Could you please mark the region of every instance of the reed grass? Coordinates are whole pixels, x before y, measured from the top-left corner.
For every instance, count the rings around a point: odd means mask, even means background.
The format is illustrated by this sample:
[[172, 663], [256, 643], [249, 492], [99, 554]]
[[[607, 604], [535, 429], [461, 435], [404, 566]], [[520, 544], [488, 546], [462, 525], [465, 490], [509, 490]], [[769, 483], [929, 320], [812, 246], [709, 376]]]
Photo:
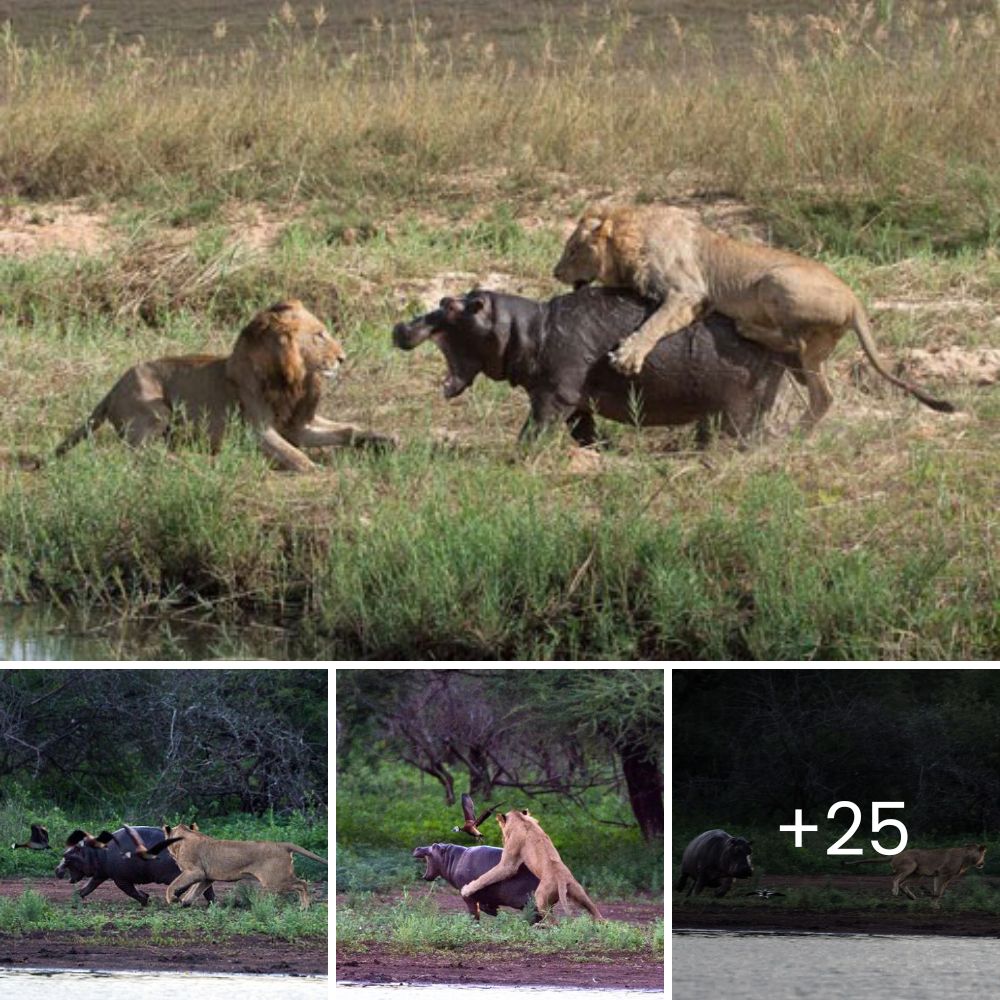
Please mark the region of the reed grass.
[[308, 31], [276, 30], [234, 54], [192, 56], [112, 38], [94, 47], [79, 33], [41, 45], [23, 46], [8, 26], [0, 42], [0, 127], [7, 138], [0, 150], [0, 186], [24, 198], [131, 198], [166, 206], [250, 198], [285, 203], [322, 199], [346, 208], [470, 201], [475, 195], [474, 177], [488, 176], [500, 190], [543, 198], [554, 191], [570, 198], [581, 184], [592, 190], [660, 197], [684, 174], [695, 185], [721, 186], [762, 209], [786, 240], [800, 246], [858, 250], [882, 260], [925, 245], [947, 250], [995, 243], [1000, 222], [995, 152], [1000, 143], [1000, 36], [996, 9], [960, 18], [946, 8], [923, 14], [913, 5], [846, 3], [827, 16], [748, 18], [744, 59], [720, 57], [710, 38], [681, 29], [641, 36], [625, 11], [601, 35], [554, 47], [545, 25], [517, 63], [497, 58], [488, 45], [480, 46], [472, 68], [416, 21], [408, 34], [376, 37], [352, 53], [330, 54]]

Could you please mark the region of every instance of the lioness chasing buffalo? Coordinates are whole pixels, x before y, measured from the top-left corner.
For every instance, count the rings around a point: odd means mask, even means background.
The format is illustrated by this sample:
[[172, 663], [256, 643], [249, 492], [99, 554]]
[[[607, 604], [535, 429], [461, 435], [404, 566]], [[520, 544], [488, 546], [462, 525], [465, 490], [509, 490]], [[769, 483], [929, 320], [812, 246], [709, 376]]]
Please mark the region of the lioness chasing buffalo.
[[[81, 830], [73, 831], [66, 840], [66, 848], [54, 875], [75, 884], [85, 877], [91, 879], [78, 895], [83, 900], [108, 879], [143, 906], [148, 904], [150, 895], [135, 886], [153, 883], [166, 885], [165, 901], [169, 904], [179, 900], [187, 908], [203, 895], [208, 904], [216, 899], [213, 883], [255, 878], [266, 891], [277, 893], [298, 893], [302, 910], [309, 907], [308, 883], [295, 877], [292, 865], [292, 854], [300, 854], [326, 866], [327, 860], [291, 842], [219, 840], [202, 833], [196, 823], [171, 827], [125, 826], [114, 832], [103, 831], [96, 836]], [[14, 844], [14, 848], [28, 845]]]

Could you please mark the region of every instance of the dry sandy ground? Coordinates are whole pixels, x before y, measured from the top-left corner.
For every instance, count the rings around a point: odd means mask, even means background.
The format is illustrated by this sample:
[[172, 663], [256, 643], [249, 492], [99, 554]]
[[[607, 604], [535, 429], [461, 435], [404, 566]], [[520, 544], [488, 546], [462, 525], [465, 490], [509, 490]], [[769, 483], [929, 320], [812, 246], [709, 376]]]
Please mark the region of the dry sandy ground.
[[[87, 907], [92, 901], [108, 907], [109, 919], [99, 931], [32, 931], [19, 935], [0, 933], [0, 968], [46, 967], [91, 970], [186, 971], [255, 974], [324, 975], [328, 973], [328, 941], [309, 938], [298, 942], [279, 941], [258, 934], [210, 940], [204, 935], [172, 935], [171, 943], [155, 943], [148, 929], [118, 930], [114, 915], [140, 906], [107, 881], [82, 904]], [[67, 903], [78, 886], [51, 878], [0, 880], [0, 896], [16, 897], [29, 887], [51, 901]], [[165, 906], [157, 886], [145, 886], [151, 897], [149, 907]], [[231, 886], [216, 886], [220, 898], [233, 890]], [[319, 899], [314, 886], [313, 899]]]
[[[336, 963], [338, 981], [475, 984], [501, 982], [506, 986], [544, 985], [569, 987], [664, 989], [663, 959], [627, 952], [607, 952], [583, 956], [576, 952], [535, 953], [511, 947], [482, 944], [469, 951], [455, 952], [440, 951], [418, 954], [387, 953], [373, 948], [367, 952], [351, 951], [338, 947]], [[651, 923], [662, 915], [662, 904], [647, 899], [633, 903], [597, 903], [606, 919], [636, 923]], [[467, 913], [466, 908], [458, 894], [439, 890], [431, 896], [442, 912]], [[399, 900], [399, 893], [373, 898], [372, 906], [393, 905]], [[419, 896], [423, 893], [418, 888], [410, 896]], [[347, 897], [338, 897], [338, 906]], [[481, 920], [490, 921], [491, 917], [484, 915]]]

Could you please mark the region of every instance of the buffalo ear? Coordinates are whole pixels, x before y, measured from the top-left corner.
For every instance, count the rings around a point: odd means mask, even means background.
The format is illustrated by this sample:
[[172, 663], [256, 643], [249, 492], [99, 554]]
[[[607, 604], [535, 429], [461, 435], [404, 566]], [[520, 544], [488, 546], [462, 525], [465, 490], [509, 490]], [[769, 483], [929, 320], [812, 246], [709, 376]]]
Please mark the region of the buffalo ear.
[[485, 297], [481, 295], [477, 295], [466, 299], [465, 305], [465, 309], [468, 313], [473, 315], [477, 314], [485, 309], [487, 304]]

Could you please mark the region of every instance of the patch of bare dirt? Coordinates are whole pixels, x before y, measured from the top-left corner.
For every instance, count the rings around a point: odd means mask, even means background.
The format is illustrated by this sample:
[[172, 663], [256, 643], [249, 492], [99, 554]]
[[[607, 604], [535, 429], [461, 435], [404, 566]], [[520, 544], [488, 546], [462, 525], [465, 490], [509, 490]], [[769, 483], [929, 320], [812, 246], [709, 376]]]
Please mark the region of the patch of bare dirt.
[[125, 939], [107, 926], [99, 932], [35, 931], [20, 935], [0, 934], [0, 968], [45, 967], [75, 969], [206, 972], [305, 976], [328, 975], [327, 943], [277, 941], [261, 935], [203, 939], [191, 934], [177, 935], [175, 940], [167, 944], [154, 943], [149, 929], [130, 928]]
[[15, 205], [5, 208], [0, 216], [0, 255], [27, 258], [50, 252], [64, 252], [82, 254], [93, 254], [101, 252], [107, 248], [111, 241], [106, 214], [86, 211], [77, 201], [39, 205]]
[[918, 382], [937, 379], [950, 383], [962, 383], [977, 386], [988, 386], [997, 384], [1000, 379], [1000, 348], [964, 348], [944, 345], [929, 349], [910, 349], [897, 361], [896, 373]]
[[607, 952], [598, 958], [571, 953], [537, 953], [493, 946], [481, 946], [470, 952], [453, 952], [412, 955], [337, 951], [336, 966], [337, 980], [372, 983], [503, 984], [507, 986], [554, 986], [586, 988], [664, 989], [664, 970], [662, 961], [653, 961], [630, 952]]

